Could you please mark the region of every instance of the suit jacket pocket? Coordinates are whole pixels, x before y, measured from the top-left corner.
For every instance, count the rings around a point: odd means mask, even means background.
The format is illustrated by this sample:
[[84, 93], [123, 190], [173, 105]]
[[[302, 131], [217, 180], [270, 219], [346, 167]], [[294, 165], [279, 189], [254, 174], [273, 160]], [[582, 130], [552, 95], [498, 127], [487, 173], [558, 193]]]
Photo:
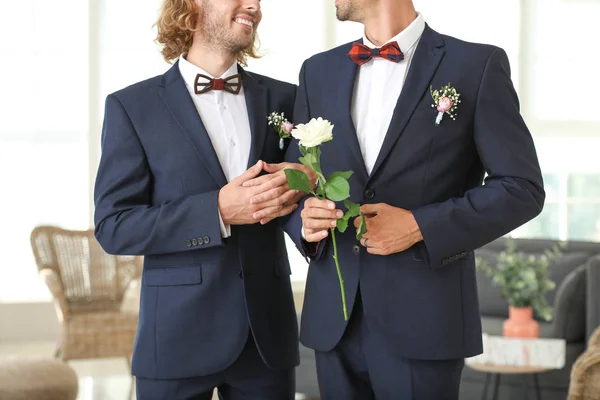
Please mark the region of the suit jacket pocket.
[[202, 271], [200, 263], [190, 265], [167, 267], [162, 267], [146, 268], [144, 271], [144, 283], [148, 286], [168, 286], [191, 285], [196, 285], [202, 283]]

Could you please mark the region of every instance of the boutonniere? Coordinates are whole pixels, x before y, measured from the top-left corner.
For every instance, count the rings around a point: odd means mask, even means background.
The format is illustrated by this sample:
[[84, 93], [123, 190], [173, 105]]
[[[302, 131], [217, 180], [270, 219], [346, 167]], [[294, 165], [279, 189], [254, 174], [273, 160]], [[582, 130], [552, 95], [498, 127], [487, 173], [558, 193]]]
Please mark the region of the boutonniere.
[[291, 133], [294, 127], [293, 124], [286, 119], [283, 112], [279, 114], [277, 112], [273, 112], [267, 117], [268, 121], [268, 125], [273, 125], [274, 128], [280, 139], [279, 144], [280, 149], [283, 150], [285, 145], [285, 140], [291, 138]]
[[438, 113], [435, 121], [435, 125], [439, 125], [445, 113], [449, 115], [452, 120], [455, 120], [457, 107], [461, 100], [459, 99], [460, 95], [450, 83], [449, 83], [438, 90], [433, 90], [430, 86], [430, 92], [434, 102], [431, 106], [437, 109]]

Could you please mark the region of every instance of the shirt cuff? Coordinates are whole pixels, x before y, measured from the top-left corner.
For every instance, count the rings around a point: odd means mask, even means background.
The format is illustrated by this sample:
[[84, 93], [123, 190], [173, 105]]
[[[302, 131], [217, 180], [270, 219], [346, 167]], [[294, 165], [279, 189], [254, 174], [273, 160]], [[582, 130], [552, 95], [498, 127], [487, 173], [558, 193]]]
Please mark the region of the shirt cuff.
[[321, 242], [314, 243], [310, 243], [306, 241], [303, 227], [301, 228], [302, 246], [304, 251], [307, 256], [311, 257], [315, 257], [318, 253], [318, 252]]
[[221, 234], [222, 238], [227, 238], [231, 236], [231, 226], [229, 225], [225, 225], [221, 215], [220, 210], [218, 210], [219, 219], [220, 225]]

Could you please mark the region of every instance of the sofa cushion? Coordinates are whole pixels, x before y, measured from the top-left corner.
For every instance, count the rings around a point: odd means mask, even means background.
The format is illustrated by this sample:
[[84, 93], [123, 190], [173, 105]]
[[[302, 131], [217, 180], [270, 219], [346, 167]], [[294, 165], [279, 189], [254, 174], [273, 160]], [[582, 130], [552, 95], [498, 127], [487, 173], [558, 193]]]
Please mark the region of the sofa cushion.
[[586, 332], [586, 272], [585, 265], [577, 268], [567, 275], [558, 289], [556, 295], [556, 301], [554, 305], [554, 336], [558, 338], [562, 338], [569, 342], [577, 342], [584, 341]]
[[[478, 292], [480, 311], [482, 316], [487, 316], [508, 318], [508, 302], [502, 298], [502, 293], [499, 287], [495, 286], [492, 281], [492, 278], [487, 276], [484, 272], [478, 270], [477, 275]], [[578, 267], [584, 264], [590, 256], [590, 253], [584, 252], [565, 252], [561, 257], [549, 265], [550, 277], [557, 285], [555, 289], [546, 294], [546, 298], [549, 304], [553, 306], [557, 291], [561, 284], [568, 274]], [[476, 256], [481, 258], [491, 264], [496, 264], [497, 257], [499, 252], [488, 249], [480, 249], [476, 251]], [[585, 291], [573, 295], [580, 296], [585, 303]], [[542, 253], [530, 253], [539, 257]]]

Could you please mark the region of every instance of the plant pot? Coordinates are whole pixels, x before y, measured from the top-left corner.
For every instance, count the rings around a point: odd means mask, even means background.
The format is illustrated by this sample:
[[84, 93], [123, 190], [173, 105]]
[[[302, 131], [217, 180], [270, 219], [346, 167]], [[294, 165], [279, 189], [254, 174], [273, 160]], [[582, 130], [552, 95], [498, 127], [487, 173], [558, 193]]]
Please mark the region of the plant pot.
[[510, 305], [509, 310], [509, 318], [503, 323], [503, 334], [505, 337], [524, 338], [539, 338], [539, 323], [533, 319], [533, 311], [532, 307], [518, 308]]

